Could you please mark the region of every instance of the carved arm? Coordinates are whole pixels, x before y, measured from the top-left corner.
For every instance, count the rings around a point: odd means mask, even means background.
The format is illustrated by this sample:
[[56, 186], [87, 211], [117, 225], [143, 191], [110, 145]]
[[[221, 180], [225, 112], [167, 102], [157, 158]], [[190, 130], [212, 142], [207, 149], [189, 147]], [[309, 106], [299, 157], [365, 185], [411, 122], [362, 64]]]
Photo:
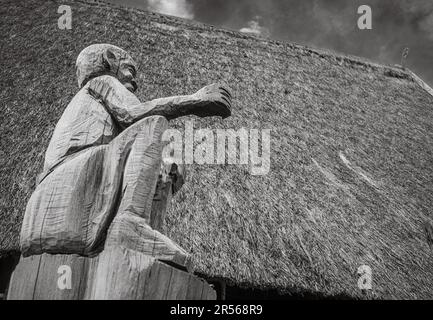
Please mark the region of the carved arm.
[[138, 99], [133, 93], [127, 90], [116, 78], [106, 75], [92, 79], [89, 83], [88, 89], [90, 94], [97, 99], [100, 99], [109, 112], [118, 122], [122, 127], [126, 127], [139, 120], [146, 117], [156, 115], [164, 116], [169, 120], [182, 116], [191, 115], [195, 115], [201, 117], [216, 116], [227, 117], [231, 115], [231, 95], [228, 89], [221, 85], [217, 84], [213, 84], [205, 87], [191, 95], [177, 96], [157, 99], [142, 103]]

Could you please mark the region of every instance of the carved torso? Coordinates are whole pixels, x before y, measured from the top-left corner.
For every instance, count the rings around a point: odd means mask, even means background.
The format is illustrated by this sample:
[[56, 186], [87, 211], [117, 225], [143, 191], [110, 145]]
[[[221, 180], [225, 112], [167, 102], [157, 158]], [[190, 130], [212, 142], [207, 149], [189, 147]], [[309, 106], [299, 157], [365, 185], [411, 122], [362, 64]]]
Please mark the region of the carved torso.
[[109, 143], [118, 134], [120, 130], [101, 102], [93, 97], [88, 90], [90, 83], [88, 83], [74, 97], [65, 110], [55, 129], [51, 140], [45, 155], [44, 171], [48, 171], [65, 158], [65, 157], [89, 147], [105, 144]]

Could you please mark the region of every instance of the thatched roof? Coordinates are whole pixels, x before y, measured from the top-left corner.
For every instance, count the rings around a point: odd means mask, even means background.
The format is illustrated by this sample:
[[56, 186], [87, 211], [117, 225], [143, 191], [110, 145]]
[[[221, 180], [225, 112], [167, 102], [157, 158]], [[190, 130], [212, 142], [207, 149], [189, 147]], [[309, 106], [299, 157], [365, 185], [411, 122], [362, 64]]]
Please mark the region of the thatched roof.
[[[161, 15], [106, 5], [69, 2], [73, 11], [73, 30], [57, 29], [58, 6], [69, 1], [1, 1], [0, 35], [2, 46], [0, 77], [1, 88], [0, 95], [0, 247], [3, 254], [17, 249], [20, 225], [26, 203], [35, 185], [35, 178], [42, 168], [44, 153], [56, 123], [68, 103], [77, 91], [74, 63], [80, 50], [92, 43], [112, 43], [129, 51], [140, 65], [140, 87], [138, 94], [141, 100], [192, 92], [211, 82], [225, 80], [234, 92], [233, 116], [225, 120], [215, 119], [195, 120], [196, 127], [271, 129], [271, 171], [265, 176], [251, 176], [246, 167], [227, 165], [191, 165], [184, 188], [176, 194], [167, 222], [167, 234], [194, 255], [197, 272], [207, 276], [224, 278], [232, 284], [326, 295], [363, 296], [357, 285], [359, 265], [368, 265], [372, 268], [373, 288], [367, 297], [392, 298], [433, 298], [433, 259], [430, 234], [433, 218], [433, 99], [405, 70], [377, 65], [362, 60], [295, 45], [275, 42]], [[177, 120], [172, 125], [183, 129], [183, 120]]]

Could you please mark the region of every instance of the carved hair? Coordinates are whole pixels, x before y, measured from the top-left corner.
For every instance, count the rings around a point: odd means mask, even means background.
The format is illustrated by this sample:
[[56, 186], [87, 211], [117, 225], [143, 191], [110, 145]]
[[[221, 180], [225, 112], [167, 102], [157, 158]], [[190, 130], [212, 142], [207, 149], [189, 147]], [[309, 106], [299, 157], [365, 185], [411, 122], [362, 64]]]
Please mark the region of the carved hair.
[[119, 65], [121, 60], [130, 59], [133, 63], [133, 60], [127, 52], [116, 46], [109, 44], [93, 44], [82, 50], [78, 56], [76, 62], [76, 68], [78, 84], [81, 89], [89, 80], [95, 77], [106, 74], [112, 74], [116, 76]]

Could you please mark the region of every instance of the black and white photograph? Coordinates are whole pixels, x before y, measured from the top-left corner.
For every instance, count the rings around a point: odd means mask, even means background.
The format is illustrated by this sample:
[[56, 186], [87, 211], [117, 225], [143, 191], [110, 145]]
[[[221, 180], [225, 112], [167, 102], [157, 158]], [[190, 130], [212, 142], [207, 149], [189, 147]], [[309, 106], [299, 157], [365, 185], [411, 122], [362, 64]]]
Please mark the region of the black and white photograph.
[[142, 311], [160, 303], [157, 312], [161, 319], [236, 318], [264, 319], [273, 311], [304, 301], [334, 301], [433, 300], [433, 0], [0, 0], [0, 301], [5, 306], [12, 300], [139, 300]]

